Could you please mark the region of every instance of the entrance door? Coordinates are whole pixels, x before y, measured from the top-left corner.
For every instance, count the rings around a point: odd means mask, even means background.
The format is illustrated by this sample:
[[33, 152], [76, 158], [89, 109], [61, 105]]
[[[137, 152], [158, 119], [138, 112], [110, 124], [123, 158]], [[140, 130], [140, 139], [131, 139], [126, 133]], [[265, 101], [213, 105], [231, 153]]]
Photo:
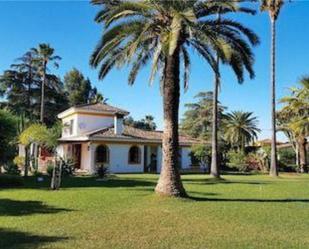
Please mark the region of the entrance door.
[[75, 163], [75, 168], [80, 169], [81, 167], [81, 144], [74, 144], [72, 149], [73, 159]]

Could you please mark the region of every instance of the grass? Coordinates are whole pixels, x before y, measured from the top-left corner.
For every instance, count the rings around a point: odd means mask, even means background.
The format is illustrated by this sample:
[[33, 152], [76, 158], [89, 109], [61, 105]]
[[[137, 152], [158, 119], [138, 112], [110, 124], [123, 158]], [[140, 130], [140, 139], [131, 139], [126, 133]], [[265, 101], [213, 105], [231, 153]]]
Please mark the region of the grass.
[[63, 188], [59, 191], [48, 191], [48, 182], [36, 184], [33, 178], [29, 178], [24, 187], [13, 189], [0, 189], [0, 249], [41, 248], [111, 248], [115, 249], [122, 248], [128, 249], [133, 248], [190, 248], [309, 248], [309, 175], [285, 174], [276, 179], [261, 175], [226, 175], [223, 180], [217, 181], [203, 175], [186, 175], [182, 177], [191, 199], [162, 198], [155, 195], [153, 189], [157, 179], [157, 175], [118, 175], [109, 181], [99, 182], [90, 177], [67, 178], [63, 182]]

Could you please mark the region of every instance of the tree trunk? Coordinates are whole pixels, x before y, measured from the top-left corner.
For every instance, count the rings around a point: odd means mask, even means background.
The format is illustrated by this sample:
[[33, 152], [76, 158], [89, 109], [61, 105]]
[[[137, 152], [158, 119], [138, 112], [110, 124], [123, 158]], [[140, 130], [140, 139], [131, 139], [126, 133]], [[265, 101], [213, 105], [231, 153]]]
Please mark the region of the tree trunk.
[[297, 142], [296, 141], [295, 150], [295, 163], [297, 167], [298, 171], [300, 169], [300, 165], [299, 154], [299, 146]]
[[219, 70], [219, 59], [217, 55], [216, 68], [217, 72], [215, 72], [214, 89], [213, 103], [212, 112], [213, 117], [212, 122], [212, 151], [211, 168], [210, 173], [212, 177], [216, 178], [220, 178], [220, 170], [218, 156], [218, 95], [220, 80], [220, 76], [218, 72]]
[[273, 17], [271, 20], [271, 40], [272, 38], [271, 47], [271, 125], [272, 129], [271, 150], [271, 157], [270, 174], [271, 176], [276, 177], [278, 176], [277, 153], [276, 143], [276, 90], [275, 92], [276, 86], [276, 21]]
[[40, 115], [40, 121], [43, 125], [44, 123], [44, 114], [45, 98], [45, 92], [46, 76], [46, 66], [47, 64], [44, 60], [43, 70], [41, 89], [41, 98]]
[[29, 147], [27, 146], [25, 146], [25, 158], [24, 173], [24, 177], [27, 177], [28, 176], [29, 162], [30, 157], [29, 156]]
[[161, 173], [155, 191], [160, 195], [180, 197], [185, 197], [186, 193], [181, 181], [179, 170], [179, 143], [178, 124], [180, 91], [179, 72], [179, 52], [177, 49], [173, 55], [169, 55], [166, 60], [164, 71], [163, 94], [164, 123], [163, 142], [163, 153]]
[[32, 67], [30, 64], [29, 70], [28, 85], [28, 90], [27, 103], [28, 111], [27, 109], [28, 118], [30, 118], [32, 113], [31, 108], [31, 98], [32, 94], [31, 87], [33, 78], [32, 73]]
[[299, 138], [297, 142], [298, 142], [299, 152], [299, 160], [300, 168], [300, 172], [303, 173], [307, 172], [307, 166], [306, 149], [306, 144], [307, 142], [305, 138], [304, 137], [300, 137], [302, 138]]

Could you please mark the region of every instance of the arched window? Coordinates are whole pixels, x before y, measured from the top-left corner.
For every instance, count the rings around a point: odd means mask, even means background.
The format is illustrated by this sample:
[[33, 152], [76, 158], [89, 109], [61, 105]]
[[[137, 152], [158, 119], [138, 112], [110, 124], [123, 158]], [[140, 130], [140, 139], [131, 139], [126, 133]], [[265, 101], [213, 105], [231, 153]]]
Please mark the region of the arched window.
[[102, 164], [103, 163], [109, 163], [109, 150], [107, 146], [103, 145], [99, 145], [96, 150], [96, 155], [95, 160], [96, 158], [96, 163]]
[[139, 147], [137, 146], [132, 146], [129, 151], [129, 156], [128, 154], [129, 158], [129, 164], [140, 164], [141, 162], [141, 152]]

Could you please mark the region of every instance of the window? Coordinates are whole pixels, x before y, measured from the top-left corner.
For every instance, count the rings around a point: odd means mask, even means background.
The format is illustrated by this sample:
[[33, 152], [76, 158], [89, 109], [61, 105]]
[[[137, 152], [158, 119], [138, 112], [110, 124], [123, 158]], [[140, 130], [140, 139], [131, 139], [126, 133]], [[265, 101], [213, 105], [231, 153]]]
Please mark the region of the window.
[[129, 151], [129, 164], [140, 164], [141, 162], [141, 152], [139, 147], [137, 146], [132, 146]]
[[107, 146], [103, 145], [99, 145], [96, 150], [96, 163], [100, 164], [105, 163], [109, 163], [109, 150]]

